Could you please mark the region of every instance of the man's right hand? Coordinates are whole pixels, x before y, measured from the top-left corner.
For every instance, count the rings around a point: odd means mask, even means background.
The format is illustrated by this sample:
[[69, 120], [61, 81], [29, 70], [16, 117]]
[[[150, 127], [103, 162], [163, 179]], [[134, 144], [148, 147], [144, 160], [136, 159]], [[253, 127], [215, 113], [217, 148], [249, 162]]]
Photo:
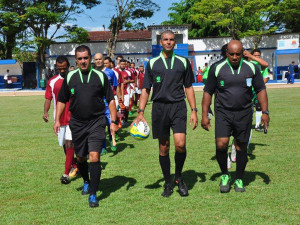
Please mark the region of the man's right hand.
[[58, 135], [58, 134], [60, 131], [60, 122], [59, 121], [55, 121], [54, 126], [53, 124], [53, 129], [56, 135]]
[[211, 127], [209, 118], [207, 117], [209, 116], [203, 116], [201, 121], [201, 125], [203, 129], [206, 129], [204, 130], [209, 131], [210, 127]]
[[44, 113], [43, 116], [43, 120], [46, 122], [48, 122], [49, 118], [48, 113]]
[[133, 124], [137, 124], [141, 121], [145, 122], [149, 125], [147, 121], [145, 120], [144, 115], [141, 111], [131, 124], [130, 127], [134, 126], [133, 125]]

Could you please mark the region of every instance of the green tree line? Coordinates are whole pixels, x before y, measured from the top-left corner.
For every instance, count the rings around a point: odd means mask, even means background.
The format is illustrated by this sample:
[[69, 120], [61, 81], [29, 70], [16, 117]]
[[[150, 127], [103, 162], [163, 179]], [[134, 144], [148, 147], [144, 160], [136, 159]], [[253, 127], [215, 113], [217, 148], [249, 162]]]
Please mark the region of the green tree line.
[[212, 37], [223, 36], [230, 36], [234, 39], [240, 39], [246, 36], [253, 36], [253, 44], [256, 48], [261, 39], [262, 35], [267, 35], [275, 33], [288, 32], [300, 32], [300, 0], [213, 0], [182, 0], [177, 3], [173, 3], [169, 10], [172, 11], [168, 14], [169, 20], [162, 23], [163, 24], [172, 24], [176, 25], [183, 24], [190, 24], [189, 36], [192, 38]]

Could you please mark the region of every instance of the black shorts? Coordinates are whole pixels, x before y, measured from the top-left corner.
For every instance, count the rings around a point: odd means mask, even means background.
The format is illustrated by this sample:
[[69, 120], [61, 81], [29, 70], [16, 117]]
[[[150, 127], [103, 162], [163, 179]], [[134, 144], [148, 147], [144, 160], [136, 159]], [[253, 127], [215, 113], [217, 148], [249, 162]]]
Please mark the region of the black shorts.
[[250, 135], [252, 125], [253, 111], [252, 106], [251, 108], [238, 111], [231, 111], [224, 109], [220, 108], [216, 108], [215, 111], [215, 136], [216, 138], [227, 137], [233, 136], [235, 139], [241, 142], [248, 142]]
[[86, 156], [89, 152], [101, 152], [102, 147], [102, 143], [104, 142], [106, 137], [105, 132], [106, 120], [104, 115], [99, 117], [92, 120], [83, 122], [72, 117], [71, 116], [70, 124], [69, 124], [72, 134], [72, 141], [74, 145], [74, 149], [76, 156], [82, 157]]
[[174, 134], [175, 133], [186, 133], [187, 111], [186, 104], [184, 100], [182, 101], [173, 103], [155, 102], [153, 103], [152, 112], [152, 128], [153, 138], [156, 139], [164, 139], [169, 138], [170, 134], [170, 128], [172, 128]]

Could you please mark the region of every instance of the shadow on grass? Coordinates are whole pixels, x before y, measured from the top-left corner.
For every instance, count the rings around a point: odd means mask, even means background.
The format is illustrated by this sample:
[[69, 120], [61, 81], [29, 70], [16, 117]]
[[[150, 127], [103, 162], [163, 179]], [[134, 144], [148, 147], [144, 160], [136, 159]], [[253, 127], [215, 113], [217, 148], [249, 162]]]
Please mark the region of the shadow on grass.
[[131, 149], [135, 147], [133, 144], [121, 143], [120, 142], [120, 141], [124, 141], [126, 137], [130, 136], [130, 133], [124, 129], [122, 129], [118, 131], [118, 135], [120, 139], [119, 140], [117, 143], [117, 150], [113, 152], [111, 151], [113, 154], [108, 157], [113, 157], [127, 148], [131, 148]]
[[[206, 180], [206, 176], [205, 178], [206, 173], [197, 173], [196, 171], [192, 170], [187, 170], [189, 171], [184, 171], [182, 174], [182, 178], [183, 178], [189, 190], [193, 189], [194, 186], [197, 182], [205, 182]], [[158, 180], [155, 183], [148, 185], [145, 186], [146, 189], [154, 189], [161, 188], [164, 184], [164, 180], [163, 178]], [[171, 180], [174, 180], [174, 175], [171, 175]], [[198, 178], [200, 178], [200, 180], [198, 181]]]
[[105, 199], [109, 197], [111, 193], [118, 191], [121, 188], [127, 184], [126, 191], [127, 189], [127, 191], [137, 183], [136, 179], [128, 177], [122, 176], [116, 176], [112, 178], [107, 178], [101, 179], [99, 187], [101, 187], [97, 190], [101, 191], [101, 195], [99, 197], [98, 195], [98, 200]]
[[[123, 176], [116, 176], [112, 178], [105, 178], [100, 180], [100, 182], [98, 190], [99, 191], [101, 192], [101, 195], [96, 198], [99, 200], [104, 199], [109, 197], [111, 193], [115, 192], [127, 184], [127, 185], [126, 189], [129, 190], [129, 188], [134, 186], [137, 182], [136, 179]], [[76, 188], [76, 190], [81, 192], [83, 187], [84, 186], [79, 186], [81, 187]]]
[[[255, 181], [256, 177], [259, 176], [262, 178], [264, 183], [268, 185], [270, 182], [271, 181], [269, 176], [266, 174], [262, 172], [251, 172], [245, 171], [243, 178], [243, 183], [246, 187], [247, 186], [251, 183]], [[211, 181], [215, 181], [223, 174], [219, 173], [215, 173], [217, 174], [213, 174], [210, 179]], [[229, 172], [230, 175], [232, 179], [231, 182], [231, 184], [233, 184], [235, 180], [235, 172]], [[219, 182], [219, 179], [218, 180]]]
[[247, 151], [247, 155], [248, 155], [250, 160], [252, 160], [256, 159], [256, 157], [253, 153], [255, 150], [256, 146], [267, 146], [269, 145], [258, 143], [250, 143]]

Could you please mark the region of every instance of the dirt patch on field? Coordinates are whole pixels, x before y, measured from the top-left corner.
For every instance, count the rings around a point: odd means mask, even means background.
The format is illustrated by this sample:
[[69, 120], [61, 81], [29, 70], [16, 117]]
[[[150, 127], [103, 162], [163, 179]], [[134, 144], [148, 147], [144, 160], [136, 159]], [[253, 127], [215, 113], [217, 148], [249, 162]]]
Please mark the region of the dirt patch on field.
[[[45, 92], [44, 90], [40, 91], [35, 91], [37, 90], [31, 91], [15, 90], [17, 91], [6, 91], [0, 92], [0, 97], [3, 96], [42, 96], [46, 93]], [[289, 84], [283, 83], [278, 83], [274, 84], [267, 84], [267, 87], [268, 89], [273, 88], [298, 88], [300, 87], [300, 83]], [[196, 91], [203, 91], [203, 86], [198, 86], [194, 87], [195, 92]]]

